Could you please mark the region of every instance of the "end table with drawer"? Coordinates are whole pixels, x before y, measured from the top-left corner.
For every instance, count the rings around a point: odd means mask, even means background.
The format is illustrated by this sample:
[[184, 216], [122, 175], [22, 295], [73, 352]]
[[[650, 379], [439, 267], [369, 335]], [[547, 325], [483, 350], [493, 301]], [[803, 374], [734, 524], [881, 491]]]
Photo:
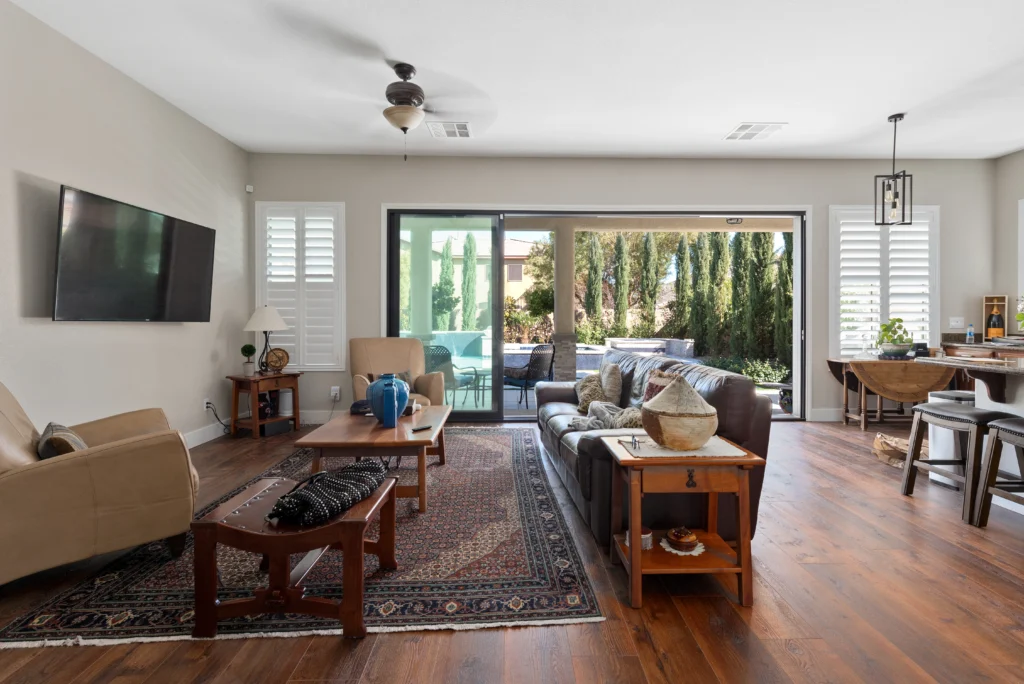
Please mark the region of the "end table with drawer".
[[[260, 426], [281, 421], [293, 421], [294, 430], [299, 431], [300, 425], [299, 379], [302, 373], [270, 373], [251, 376], [226, 376], [232, 383], [232, 403], [230, 433], [234, 437], [239, 427], [251, 429], [253, 439], [260, 439]], [[290, 416], [275, 416], [265, 419], [259, 418], [259, 393], [289, 388], [293, 394], [293, 404], [294, 414]], [[240, 403], [239, 395], [243, 393], [248, 394], [250, 407], [250, 418], [239, 418]]]
[[[663, 456], [643, 458], [634, 457], [620, 441], [622, 436], [601, 438], [613, 457], [613, 485], [611, 491], [611, 559], [622, 561], [630, 580], [630, 599], [632, 608], [642, 608], [642, 575], [647, 574], [736, 574], [739, 604], [752, 606], [751, 525], [749, 491], [749, 473], [755, 467], [764, 467], [764, 459], [726, 440], [721, 440], [743, 452], [736, 456]], [[654, 530], [654, 547], [649, 550], [642, 550], [642, 498], [649, 494], [708, 494], [707, 530], [691, 529], [706, 550], [698, 556], [680, 556], [666, 551], [659, 543], [666, 531]], [[718, 493], [736, 493], [738, 536], [735, 549], [718, 535]], [[622, 534], [623, 481], [628, 486], [629, 530]]]

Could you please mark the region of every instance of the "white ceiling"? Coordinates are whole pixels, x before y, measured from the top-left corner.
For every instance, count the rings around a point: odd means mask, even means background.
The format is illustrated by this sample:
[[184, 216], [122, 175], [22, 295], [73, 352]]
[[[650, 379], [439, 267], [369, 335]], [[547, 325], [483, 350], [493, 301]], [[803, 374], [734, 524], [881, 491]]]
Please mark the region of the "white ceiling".
[[[1024, 148], [1024, 2], [1017, 0], [745, 0], [698, 2], [691, 0], [418, 0], [13, 0], [19, 6], [237, 144], [251, 151], [401, 154], [403, 137], [381, 117], [386, 84], [396, 79], [384, 58], [414, 63], [430, 104], [456, 112], [436, 119], [469, 120], [477, 137], [469, 140], [433, 139], [422, 125], [407, 137], [410, 154], [471, 155], [756, 157], [886, 157], [891, 149], [890, 112], [907, 111], [899, 136], [898, 156], [989, 158]], [[727, 142], [723, 137], [741, 121], [789, 122], [767, 141]]]

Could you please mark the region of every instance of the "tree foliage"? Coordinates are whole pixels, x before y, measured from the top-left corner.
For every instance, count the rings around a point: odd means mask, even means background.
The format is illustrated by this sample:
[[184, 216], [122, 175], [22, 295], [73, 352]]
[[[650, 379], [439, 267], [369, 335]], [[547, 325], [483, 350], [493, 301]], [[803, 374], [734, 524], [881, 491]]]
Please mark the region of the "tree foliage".
[[630, 262], [626, 238], [623, 233], [619, 233], [616, 238], [615, 245], [614, 276], [615, 289], [614, 306], [614, 328], [618, 335], [624, 335], [628, 327], [629, 292], [630, 274]]
[[747, 327], [747, 321], [749, 306], [749, 272], [748, 267], [751, 257], [751, 234], [747, 232], [737, 232], [732, 241], [731, 259], [732, 263], [732, 304], [730, 348], [732, 356], [742, 356], [748, 348]]
[[463, 248], [463, 257], [461, 291], [462, 309], [462, 330], [471, 331], [476, 329], [477, 315], [476, 279], [477, 261], [476, 241], [472, 232], [468, 232]]
[[769, 232], [751, 233], [751, 257], [749, 263], [748, 278], [750, 291], [747, 318], [747, 329], [748, 345], [746, 356], [758, 359], [774, 358], [774, 339], [775, 335], [774, 320], [774, 261], [774, 234]]
[[696, 356], [703, 356], [709, 354], [709, 343], [711, 339], [708, 333], [707, 325], [712, 307], [710, 274], [711, 254], [710, 241], [707, 233], [700, 233], [691, 248], [692, 301], [690, 309], [689, 324], [689, 334], [694, 340], [694, 350]]
[[789, 232], [783, 234], [784, 248], [778, 263], [778, 275], [774, 295], [774, 304], [775, 326], [774, 333], [775, 355], [780, 361], [788, 366], [792, 366], [793, 340], [793, 234]]
[[554, 292], [553, 288], [547, 287], [538, 287], [534, 285], [524, 293], [525, 307], [528, 312], [533, 316], [540, 317], [554, 313]]
[[640, 287], [641, 313], [644, 324], [650, 328], [654, 328], [658, 295], [660, 286], [658, 252], [654, 233], [649, 232], [644, 234], [642, 241]]
[[588, 266], [586, 283], [585, 310], [588, 317], [598, 321], [602, 319], [603, 309], [604, 254], [597, 233], [592, 233], [589, 241]]
[[448, 237], [442, 250], [440, 262], [440, 271], [438, 283], [432, 286], [432, 305], [433, 329], [437, 331], [456, 329], [456, 320], [452, 314], [458, 305], [460, 300], [455, 294], [454, 273], [454, 263], [452, 253], [452, 240]]
[[730, 327], [728, 324], [730, 307], [729, 260], [729, 234], [722, 231], [717, 231], [710, 234], [711, 259], [709, 272], [710, 290], [710, 307], [706, 329], [709, 336], [709, 346], [714, 353], [721, 354], [727, 353]]
[[684, 232], [679, 238], [674, 256], [676, 276], [675, 287], [675, 301], [673, 307], [675, 334], [680, 339], [685, 337], [689, 327], [689, 316], [692, 294], [692, 286], [690, 273], [689, 234]]

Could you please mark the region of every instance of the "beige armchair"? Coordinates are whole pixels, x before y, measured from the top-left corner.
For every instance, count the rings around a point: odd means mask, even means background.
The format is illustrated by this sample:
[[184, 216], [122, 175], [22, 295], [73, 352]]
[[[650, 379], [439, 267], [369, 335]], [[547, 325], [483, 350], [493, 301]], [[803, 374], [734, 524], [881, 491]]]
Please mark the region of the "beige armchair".
[[181, 433], [170, 429], [161, 409], [145, 409], [71, 427], [90, 448], [40, 461], [36, 454], [39, 434], [13, 395], [0, 383], [0, 549], [0, 584], [52, 567], [166, 538], [173, 554], [181, 553], [194, 510], [199, 481]]
[[410, 401], [414, 400], [423, 405], [444, 405], [444, 379], [441, 372], [425, 373], [425, 360], [422, 342], [415, 338], [389, 338], [354, 338], [350, 340], [350, 360], [353, 376], [353, 394], [355, 400], [365, 399], [370, 375], [377, 377], [384, 373], [398, 373], [408, 371], [412, 379], [410, 397]]

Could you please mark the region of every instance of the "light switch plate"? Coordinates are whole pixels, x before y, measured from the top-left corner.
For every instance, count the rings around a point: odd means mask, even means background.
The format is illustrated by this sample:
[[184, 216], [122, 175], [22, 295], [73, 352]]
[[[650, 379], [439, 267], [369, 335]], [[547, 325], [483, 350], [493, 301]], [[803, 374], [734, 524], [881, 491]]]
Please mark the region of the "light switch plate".
[[955, 330], [964, 329], [965, 325], [963, 317], [951, 317], [949, 320], [949, 328]]

